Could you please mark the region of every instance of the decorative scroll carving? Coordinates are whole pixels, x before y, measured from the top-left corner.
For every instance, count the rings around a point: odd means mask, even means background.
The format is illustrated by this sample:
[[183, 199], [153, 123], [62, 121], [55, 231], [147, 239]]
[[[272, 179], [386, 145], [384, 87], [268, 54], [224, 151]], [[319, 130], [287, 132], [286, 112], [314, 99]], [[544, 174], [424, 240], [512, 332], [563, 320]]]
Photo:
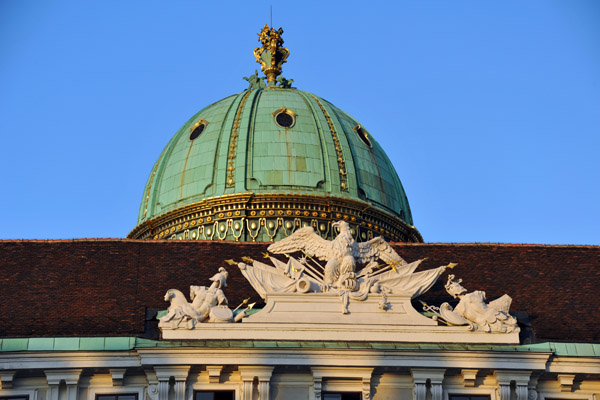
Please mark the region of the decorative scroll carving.
[[313, 380], [314, 397], [316, 400], [320, 400], [321, 399], [322, 391], [322, 378], [320, 377], [314, 377]]
[[149, 370], [144, 370], [146, 377], [148, 381], [148, 385], [146, 389], [146, 400], [158, 400], [159, 396], [159, 382], [156, 374], [154, 370]]
[[531, 375], [527, 388], [528, 390], [527, 400], [537, 400], [538, 397], [537, 386], [540, 375], [540, 373], [535, 373]]
[[468, 291], [461, 285], [462, 279], [454, 281], [454, 275], [449, 275], [448, 280], [445, 286], [447, 292], [455, 298], [461, 299], [458, 304], [454, 309], [447, 303], [443, 303], [439, 308], [425, 305], [424, 310], [435, 313], [436, 317], [441, 319], [449, 325], [467, 325], [468, 329], [474, 331], [480, 331], [498, 333], [511, 333], [520, 331], [515, 318], [509, 315], [509, 310], [512, 299], [506, 294], [496, 300], [486, 303], [485, 291], [476, 291], [465, 294]]

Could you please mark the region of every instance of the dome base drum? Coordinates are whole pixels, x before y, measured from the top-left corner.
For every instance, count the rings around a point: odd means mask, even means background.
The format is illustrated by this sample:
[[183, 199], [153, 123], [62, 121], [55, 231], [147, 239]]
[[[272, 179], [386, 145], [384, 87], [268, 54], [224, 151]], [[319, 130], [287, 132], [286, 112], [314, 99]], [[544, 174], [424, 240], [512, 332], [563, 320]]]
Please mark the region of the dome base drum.
[[331, 225], [335, 220], [345, 220], [350, 224], [353, 235], [357, 241], [366, 241], [381, 235], [387, 241], [410, 242], [423, 242], [422, 237], [416, 229], [394, 216], [372, 206], [367, 202], [339, 197], [283, 193], [241, 193], [214, 197], [187, 205], [142, 223], [129, 234], [128, 238], [141, 239], [212, 240], [245, 241], [269, 241], [278, 240], [289, 235], [301, 227], [312, 226], [323, 238], [332, 239], [338, 234]]

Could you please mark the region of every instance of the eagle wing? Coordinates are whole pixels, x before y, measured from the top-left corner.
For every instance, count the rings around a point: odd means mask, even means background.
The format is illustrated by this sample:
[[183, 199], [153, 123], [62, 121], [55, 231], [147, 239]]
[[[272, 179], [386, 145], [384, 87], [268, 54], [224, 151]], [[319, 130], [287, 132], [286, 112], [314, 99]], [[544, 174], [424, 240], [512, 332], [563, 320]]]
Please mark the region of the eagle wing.
[[366, 242], [354, 242], [352, 245], [352, 254], [357, 262], [362, 264], [371, 262], [380, 259], [389, 264], [399, 265], [406, 264], [406, 261], [400, 257], [392, 247], [381, 237], [377, 237]]
[[299, 229], [290, 236], [272, 244], [267, 249], [269, 252], [277, 254], [288, 253], [292, 253], [298, 251], [303, 251], [312, 256], [322, 260], [326, 260], [331, 256], [332, 242], [323, 238], [315, 232], [313, 228], [309, 226]]

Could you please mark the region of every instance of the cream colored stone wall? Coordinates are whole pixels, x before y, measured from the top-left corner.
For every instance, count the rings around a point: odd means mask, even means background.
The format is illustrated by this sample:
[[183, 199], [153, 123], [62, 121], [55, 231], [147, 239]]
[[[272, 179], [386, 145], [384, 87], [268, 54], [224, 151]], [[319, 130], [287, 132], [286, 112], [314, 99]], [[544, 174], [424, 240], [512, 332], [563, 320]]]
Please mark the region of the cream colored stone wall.
[[28, 396], [30, 400], [94, 400], [97, 394], [137, 393], [139, 400], [193, 400], [194, 390], [233, 390], [236, 400], [319, 400], [319, 394], [324, 391], [361, 392], [364, 400], [449, 400], [450, 395], [486, 395], [492, 400], [600, 400], [600, 362], [597, 358], [547, 357], [529, 353], [441, 352], [402, 352], [352, 351], [348, 349], [326, 350], [303, 353], [302, 348], [283, 352], [249, 349], [179, 349], [155, 349], [147, 352], [71, 354], [0, 354], [1, 397]]

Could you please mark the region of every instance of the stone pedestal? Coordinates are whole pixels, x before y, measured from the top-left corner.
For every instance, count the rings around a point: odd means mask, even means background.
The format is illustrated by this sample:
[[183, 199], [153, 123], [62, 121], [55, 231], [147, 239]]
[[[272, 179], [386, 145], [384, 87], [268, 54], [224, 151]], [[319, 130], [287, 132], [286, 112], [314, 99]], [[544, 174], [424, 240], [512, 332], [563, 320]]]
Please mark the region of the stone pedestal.
[[163, 339], [175, 339], [282, 340], [347, 341], [376, 341], [438, 343], [474, 343], [519, 344], [518, 333], [503, 334], [482, 332], [471, 332], [464, 326], [438, 326], [436, 322], [422, 315], [413, 308], [408, 296], [388, 295], [385, 310], [381, 306], [381, 294], [371, 294], [365, 301], [349, 299], [347, 315], [342, 313], [344, 306], [339, 295], [331, 293], [315, 293], [303, 294], [291, 293], [289, 294], [268, 294], [265, 308], [238, 323], [200, 323], [193, 329], [175, 329], [162, 328]]

